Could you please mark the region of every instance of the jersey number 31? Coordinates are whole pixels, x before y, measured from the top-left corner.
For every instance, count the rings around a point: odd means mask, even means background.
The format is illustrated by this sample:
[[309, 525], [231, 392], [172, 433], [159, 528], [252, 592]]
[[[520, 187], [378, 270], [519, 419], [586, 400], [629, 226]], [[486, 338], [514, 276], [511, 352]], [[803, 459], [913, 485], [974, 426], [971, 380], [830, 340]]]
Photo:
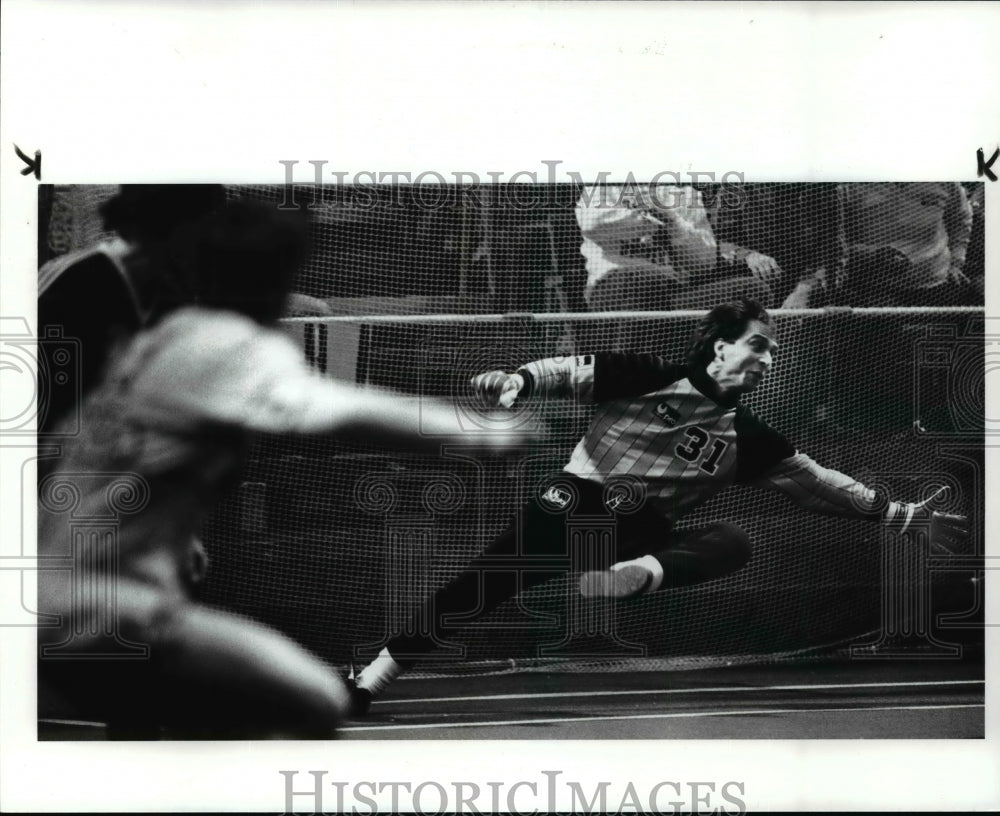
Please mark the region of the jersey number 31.
[[676, 454], [686, 461], [694, 462], [702, 457], [709, 442], [712, 443], [699, 467], [703, 471], [711, 475], [716, 472], [720, 459], [728, 446], [728, 442], [722, 439], [714, 438], [700, 427], [689, 427], [684, 431], [690, 441], [685, 445], [677, 445], [675, 449]]

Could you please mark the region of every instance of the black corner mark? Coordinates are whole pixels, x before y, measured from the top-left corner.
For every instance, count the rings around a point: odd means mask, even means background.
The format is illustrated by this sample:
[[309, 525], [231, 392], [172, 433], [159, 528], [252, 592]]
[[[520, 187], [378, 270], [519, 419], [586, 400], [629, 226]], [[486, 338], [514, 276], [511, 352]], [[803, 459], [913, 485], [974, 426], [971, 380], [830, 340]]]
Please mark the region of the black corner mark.
[[980, 148], [977, 151], [977, 163], [978, 161], [977, 173], [978, 177], [987, 176], [990, 181], [997, 182], [997, 175], [991, 170], [992, 166], [1000, 156], [1000, 148], [994, 151], [988, 162], [985, 161], [984, 149]]
[[19, 147], [15, 144], [14, 146], [16, 154], [27, 166], [20, 171], [22, 175], [34, 174], [36, 180], [41, 180], [42, 156], [40, 151], [36, 150], [33, 158], [31, 158], [21, 151]]

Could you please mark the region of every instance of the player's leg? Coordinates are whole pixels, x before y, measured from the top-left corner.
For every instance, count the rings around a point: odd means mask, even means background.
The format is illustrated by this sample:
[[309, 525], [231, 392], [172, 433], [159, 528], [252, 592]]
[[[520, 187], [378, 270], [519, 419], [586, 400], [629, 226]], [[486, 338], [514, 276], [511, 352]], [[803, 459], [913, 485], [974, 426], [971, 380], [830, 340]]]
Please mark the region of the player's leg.
[[364, 713], [374, 696], [378, 696], [394, 679], [471, 622], [471, 618], [486, 615], [506, 600], [525, 590], [565, 573], [567, 561], [566, 520], [570, 511], [582, 512], [585, 505], [591, 507], [594, 513], [606, 512], [600, 502], [601, 486], [573, 480], [566, 490], [577, 492], [577, 497], [548, 493], [525, 503], [517, 519], [452, 581], [427, 600], [414, 615], [409, 631], [420, 634], [394, 636], [376, 658], [357, 675], [354, 696], [354, 713]]
[[580, 578], [579, 592], [586, 597], [601, 597], [630, 598], [664, 589], [690, 586], [725, 576], [742, 568], [750, 559], [752, 548], [748, 537], [743, 530], [732, 524], [720, 522], [703, 528], [672, 533], [669, 545], [659, 551], [626, 561], [618, 562], [606, 570], [585, 572]]
[[[487, 614], [504, 601], [524, 590], [550, 579], [558, 573], [557, 569], [524, 571], [519, 569], [516, 551], [518, 524], [516, 520], [452, 581], [424, 602], [414, 616], [409, 631], [418, 633], [393, 637], [382, 651], [356, 678], [356, 690], [351, 690], [354, 697], [354, 714], [364, 713], [373, 697], [379, 696], [393, 680], [443, 643], [462, 626], [447, 625], [447, 616], [460, 616], [464, 619]], [[563, 523], [550, 517], [526, 523], [526, 527], [534, 533], [531, 542], [553, 541], [562, 542], [565, 535]], [[535, 514], [530, 505], [524, 507], [525, 518], [530, 520]]]
[[[329, 737], [349, 706], [349, 695], [338, 675], [306, 650], [278, 632], [250, 620], [173, 597], [132, 581], [120, 581], [116, 588], [116, 623], [119, 636], [130, 643], [148, 647], [148, 658], [123, 655], [119, 659], [88, 655], [88, 642], [92, 652], [107, 651], [106, 639], [75, 640], [72, 659], [54, 652], [40, 656], [39, 678], [51, 683], [81, 709], [115, 723], [121, 733], [153, 723], [192, 735], [255, 737], [270, 736]], [[43, 645], [55, 646], [54, 633], [43, 638]]]
[[[206, 720], [236, 731], [249, 730], [270, 735], [305, 736], [329, 736], [349, 709], [349, 694], [338, 674], [298, 644], [273, 629], [235, 615], [193, 604], [187, 605], [177, 612], [164, 637], [163, 672], [166, 682], [186, 685], [188, 694], [173, 696], [175, 721], [197, 726]], [[199, 701], [193, 710], [184, 701], [192, 696]]]

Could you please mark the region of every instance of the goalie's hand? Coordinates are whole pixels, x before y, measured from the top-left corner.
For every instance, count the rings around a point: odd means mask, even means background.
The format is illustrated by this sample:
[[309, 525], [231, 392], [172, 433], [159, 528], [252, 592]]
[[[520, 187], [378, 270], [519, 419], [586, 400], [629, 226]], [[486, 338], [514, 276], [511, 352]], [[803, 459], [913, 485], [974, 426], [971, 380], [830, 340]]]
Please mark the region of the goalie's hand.
[[931, 511], [929, 539], [931, 555], [947, 556], [960, 554], [963, 550], [969, 536], [968, 520], [966, 516]]
[[524, 378], [518, 374], [508, 374], [502, 371], [492, 371], [472, 377], [471, 384], [473, 392], [484, 407], [489, 408], [503, 407], [508, 408], [512, 406], [524, 386]]
[[968, 520], [965, 515], [944, 513], [933, 510], [927, 506], [950, 488], [943, 486], [936, 493], [919, 503], [901, 504], [892, 518], [887, 520], [887, 524], [901, 532], [925, 530], [928, 535], [930, 554], [946, 556], [959, 554], [968, 539]]

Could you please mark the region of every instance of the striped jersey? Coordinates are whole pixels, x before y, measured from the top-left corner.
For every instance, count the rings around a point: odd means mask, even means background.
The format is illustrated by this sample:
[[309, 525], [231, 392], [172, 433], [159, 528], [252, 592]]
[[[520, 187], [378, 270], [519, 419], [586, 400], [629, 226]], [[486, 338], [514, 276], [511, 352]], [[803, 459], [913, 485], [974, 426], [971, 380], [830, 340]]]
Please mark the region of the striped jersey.
[[828, 514], [862, 518], [877, 518], [874, 492], [846, 475], [819, 466], [735, 398], [726, 400], [706, 371], [669, 363], [653, 354], [602, 354], [552, 358], [529, 363], [518, 370], [526, 382], [522, 395], [571, 396], [584, 403], [597, 403], [596, 413], [564, 469], [579, 478], [600, 483], [615, 477], [635, 477], [645, 485], [647, 503], [672, 523], [734, 482], [783, 491], [803, 507]]

